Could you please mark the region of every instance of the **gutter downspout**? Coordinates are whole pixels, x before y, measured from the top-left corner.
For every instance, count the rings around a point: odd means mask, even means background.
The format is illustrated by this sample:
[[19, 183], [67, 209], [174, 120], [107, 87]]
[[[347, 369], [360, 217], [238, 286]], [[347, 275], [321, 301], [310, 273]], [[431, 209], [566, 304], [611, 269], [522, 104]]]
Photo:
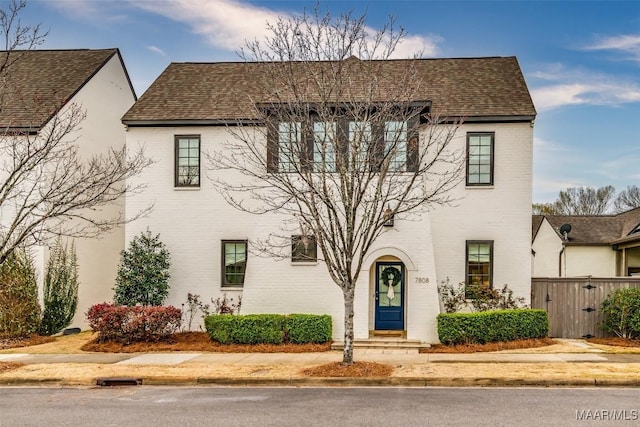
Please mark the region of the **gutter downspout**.
[[[566, 246], [563, 244], [561, 251], [559, 253], [558, 265], [558, 269], [559, 277], [563, 277], [562, 274], [562, 255], [564, 254]], [[565, 271], [566, 269], [566, 253], [565, 255]]]

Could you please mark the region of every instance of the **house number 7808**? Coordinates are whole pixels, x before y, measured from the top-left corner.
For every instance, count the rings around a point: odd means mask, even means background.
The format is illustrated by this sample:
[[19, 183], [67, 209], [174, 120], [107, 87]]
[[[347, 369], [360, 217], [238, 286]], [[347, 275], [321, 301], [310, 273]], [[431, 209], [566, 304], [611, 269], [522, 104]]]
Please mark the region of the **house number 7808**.
[[428, 284], [429, 282], [429, 278], [427, 277], [415, 277], [415, 283], [424, 284]]

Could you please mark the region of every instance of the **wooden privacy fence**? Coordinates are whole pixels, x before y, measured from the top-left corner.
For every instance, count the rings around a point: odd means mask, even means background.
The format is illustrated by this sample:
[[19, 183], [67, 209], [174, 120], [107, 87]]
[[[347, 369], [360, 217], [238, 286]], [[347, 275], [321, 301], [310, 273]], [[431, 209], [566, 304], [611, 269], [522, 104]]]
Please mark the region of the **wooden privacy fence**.
[[586, 338], [608, 336], [600, 329], [599, 324], [603, 319], [601, 308], [602, 303], [608, 294], [618, 289], [633, 287], [640, 287], [640, 278], [623, 277], [609, 278], [595, 278], [589, 277], [543, 278], [532, 278], [531, 297], [531, 308], [545, 309], [548, 313], [550, 323], [549, 336], [561, 338]]

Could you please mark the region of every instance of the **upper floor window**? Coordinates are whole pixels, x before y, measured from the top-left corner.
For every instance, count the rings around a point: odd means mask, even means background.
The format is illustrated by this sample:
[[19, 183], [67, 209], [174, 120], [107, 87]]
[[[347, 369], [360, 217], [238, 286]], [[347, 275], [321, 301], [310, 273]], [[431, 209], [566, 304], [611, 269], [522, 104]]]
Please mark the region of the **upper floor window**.
[[175, 187], [200, 187], [200, 135], [187, 135], [181, 136], [179, 135], [175, 137]]
[[418, 134], [419, 116], [406, 121], [389, 121], [376, 123], [367, 121], [350, 121], [344, 116], [331, 121], [283, 122], [272, 121], [267, 134], [267, 167], [270, 172], [336, 172], [341, 165], [361, 171], [376, 170], [384, 157], [389, 163], [389, 170], [395, 172], [416, 171], [419, 162], [418, 149]]
[[300, 167], [299, 160], [301, 149], [302, 135], [301, 122], [281, 122], [278, 126], [278, 171], [283, 172], [294, 172]]
[[247, 240], [222, 240], [222, 287], [230, 286], [243, 286], [245, 278], [247, 255]]
[[293, 263], [302, 262], [317, 262], [317, 245], [315, 236], [310, 236], [294, 235], [292, 238], [292, 250], [291, 259]]
[[314, 172], [319, 172], [323, 171], [328, 172], [336, 172], [336, 152], [335, 147], [336, 127], [336, 123], [332, 122], [314, 122], [313, 127], [314, 140], [313, 143], [313, 168]]
[[403, 121], [392, 121], [385, 123], [384, 136], [384, 141], [385, 145], [384, 152], [384, 156], [390, 156], [389, 163], [389, 171], [407, 171], [407, 123]]
[[466, 294], [468, 298], [473, 298], [473, 290], [468, 287], [472, 285], [492, 288], [493, 258], [493, 241], [466, 241], [466, 280], [465, 282], [467, 287]]
[[494, 178], [493, 177], [494, 161], [493, 157], [494, 149], [494, 133], [467, 133], [467, 162], [466, 185], [493, 185]]
[[365, 171], [369, 162], [371, 151], [371, 146], [373, 139], [372, 127], [370, 122], [362, 121], [350, 121], [348, 127], [349, 137], [349, 148], [352, 150], [352, 154], [349, 159], [354, 161], [356, 170]]

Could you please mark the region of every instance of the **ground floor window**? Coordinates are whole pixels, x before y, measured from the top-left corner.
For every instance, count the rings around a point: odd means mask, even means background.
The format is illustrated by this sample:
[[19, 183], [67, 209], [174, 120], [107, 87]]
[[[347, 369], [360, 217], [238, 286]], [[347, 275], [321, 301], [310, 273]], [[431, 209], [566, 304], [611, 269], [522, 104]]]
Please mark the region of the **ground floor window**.
[[492, 287], [493, 253], [493, 241], [466, 241], [466, 293], [468, 298], [473, 298], [473, 286], [479, 286]]
[[244, 285], [247, 257], [247, 240], [222, 240], [222, 286], [236, 287]]
[[317, 244], [314, 236], [293, 235], [292, 238], [292, 250], [291, 259], [293, 263], [313, 262], [317, 262]]

